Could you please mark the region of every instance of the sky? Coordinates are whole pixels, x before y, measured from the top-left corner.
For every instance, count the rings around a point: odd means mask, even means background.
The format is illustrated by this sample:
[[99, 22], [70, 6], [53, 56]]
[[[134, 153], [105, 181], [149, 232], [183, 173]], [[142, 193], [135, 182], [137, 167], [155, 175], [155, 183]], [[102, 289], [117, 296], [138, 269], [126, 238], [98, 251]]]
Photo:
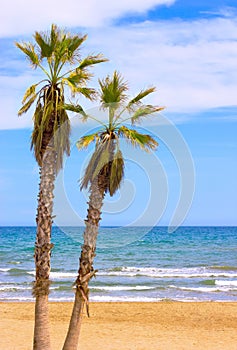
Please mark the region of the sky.
[[[157, 151], [149, 155], [130, 149], [126, 144], [122, 144], [126, 163], [125, 180], [119, 193], [112, 199], [107, 196], [105, 200], [102, 225], [168, 225], [172, 226], [187, 225], [237, 225], [237, 93], [237, 5], [235, 0], [122, 0], [118, 2], [89, 0], [85, 1], [71, 0], [66, 1], [42, 0], [39, 7], [29, 0], [9, 0], [2, 5], [0, 16], [0, 102], [1, 106], [0, 125], [0, 190], [1, 196], [0, 225], [34, 225], [37, 203], [38, 181], [38, 168], [30, 149], [30, 138], [32, 127], [32, 109], [22, 117], [17, 116], [23, 95], [27, 87], [41, 79], [42, 75], [39, 71], [31, 69], [23, 54], [15, 47], [15, 41], [30, 41], [35, 30], [46, 31], [54, 23], [74, 33], [89, 34], [82, 50], [82, 55], [102, 52], [110, 61], [93, 68], [94, 77], [89, 86], [98, 87], [97, 80], [118, 69], [129, 83], [131, 97], [148, 86], [156, 86], [158, 90], [143, 102], [166, 107], [164, 111], [141, 126], [142, 131], [151, 133], [159, 143]], [[82, 225], [86, 214], [87, 192], [80, 193], [78, 182], [83, 173], [83, 169], [93, 149], [79, 153], [74, 144], [80, 136], [95, 128], [94, 124], [78, 125], [77, 117], [72, 115], [72, 154], [58, 178], [55, 191], [55, 225]], [[98, 106], [82, 99], [80, 104], [94, 113], [99, 113]]]

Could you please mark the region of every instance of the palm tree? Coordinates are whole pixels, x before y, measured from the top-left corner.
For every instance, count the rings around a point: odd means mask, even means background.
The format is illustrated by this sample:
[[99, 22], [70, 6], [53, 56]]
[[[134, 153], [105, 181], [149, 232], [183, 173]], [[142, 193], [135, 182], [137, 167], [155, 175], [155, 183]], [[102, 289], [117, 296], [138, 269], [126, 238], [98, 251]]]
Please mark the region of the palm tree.
[[70, 123], [67, 111], [63, 108], [65, 97], [64, 88], [68, 87], [73, 97], [79, 93], [90, 99], [95, 98], [95, 90], [85, 86], [91, 75], [88, 71], [89, 66], [106, 61], [102, 55], [90, 55], [83, 59], [80, 58], [80, 46], [86, 40], [87, 36], [71, 35], [53, 24], [49, 33], [35, 32], [34, 36], [35, 42], [17, 42], [16, 45], [28, 58], [33, 68], [38, 68], [42, 70], [45, 77], [40, 81], [27, 89], [22, 101], [23, 105], [18, 113], [19, 116], [28, 111], [35, 102], [36, 106], [33, 117], [34, 125], [31, 142], [35, 157], [39, 167], [40, 178], [37, 213], [36, 219], [37, 229], [34, 258], [36, 271], [33, 293], [36, 299], [35, 306], [35, 318], [34, 341], [33, 350], [50, 350], [50, 345], [48, 314], [48, 304], [50, 264], [50, 258], [52, 246], [51, 239], [54, 182], [57, 174], [62, 166], [64, 153], [69, 155], [70, 151], [69, 135], [70, 131]]
[[[128, 120], [133, 124], [154, 113], [162, 110], [163, 108], [150, 105], [144, 105], [140, 102], [144, 97], [155, 91], [154, 87], [149, 88], [140, 92], [137, 96], [128, 101], [128, 96], [125, 94], [128, 89], [127, 83], [123, 79], [120, 74], [115, 71], [112, 77], [108, 76], [103, 80], [99, 80], [100, 90], [100, 100], [102, 109], [108, 111], [108, 122], [103, 122], [98, 120], [101, 126], [99, 130], [92, 134], [84, 136], [76, 143], [79, 150], [87, 148], [93, 142], [95, 142], [95, 150], [86, 168], [81, 184], [81, 188], [89, 188], [89, 192], [88, 213], [85, 221], [84, 242], [81, 252], [78, 276], [75, 283], [76, 288], [74, 305], [71, 318], [68, 332], [63, 350], [77, 350], [83, 308], [86, 303], [88, 316], [89, 315], [88, 304], [89, 290], [88, 286], [90, 279], [94, 276], [96, 272], [93, 267], [93, 260], [95, 256], [96, 243], [104, 196], [107, 192], [112, 196], [120, 187], [124, 174], [124, 159], [119, 144], [120, 138], [124, 138], [133, 146], [138, 147], [146, 151], [154, 150], [159, 144], [149, 135], [143, 134], [132, 128], [127, 127], [125, 124]], [[66, 104], [66, 108], [75, 112], [81, 113], [80, 107]], [[97, 119], [84, 113], [81, 118], [85, 121], [89, 118]], [[128, 117], [124, 117], [124, 112], [128, 112]]]

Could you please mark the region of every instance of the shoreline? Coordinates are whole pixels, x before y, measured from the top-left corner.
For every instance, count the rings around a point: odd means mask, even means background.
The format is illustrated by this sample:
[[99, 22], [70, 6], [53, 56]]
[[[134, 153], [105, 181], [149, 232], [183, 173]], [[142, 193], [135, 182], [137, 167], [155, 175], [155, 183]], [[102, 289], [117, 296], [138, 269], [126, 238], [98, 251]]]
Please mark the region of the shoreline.
[[[84, 313], [80, 341], [80, 350], [92, 350], [96, 348], [106, 350], [188, 350], [192, 349], [199, 350], [235, 350], [237, 342], [237, 302], [215, 301], [186, 301], [128, 302], [90, 302], [90, 316], [89, 320]], [[34, 302], [0, 302], [1, 315], [0, 322], [1, 331], [0, 344], [0, 349], [9, 350], [31, 350], [34, 324]], [[53, 302], [49, 301], [52, 349], [57, 350], [61, 349], [67, 331], [73, 302]]]

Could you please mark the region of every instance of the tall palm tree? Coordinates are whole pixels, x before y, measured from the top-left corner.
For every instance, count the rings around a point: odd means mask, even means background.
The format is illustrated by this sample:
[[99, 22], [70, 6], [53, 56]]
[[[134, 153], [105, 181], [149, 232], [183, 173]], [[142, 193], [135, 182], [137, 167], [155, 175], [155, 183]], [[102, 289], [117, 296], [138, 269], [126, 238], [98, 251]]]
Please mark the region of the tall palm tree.
[[[149, 88], [140, 92], [137, 96], [129, 100], [126, 94], [128, 88], [127, 84], [123, 79], [120, 74], [115, 71], [112, 77], [108, 76], [103, 80], [99, 80], [100, 90], [100, 100], [103, 110], [108, 110], [108, 122], [98, 121], [102, 127], [99, 130], [92, 134], [84, 136], [76, 143], [79, 150], [87, 148], [93, 142], [95, 142], [95, 150], [86, 168], [81, 184], [81, 188], [89, 188], [89, 192], [88, 213], [85, 221], [84, 242], [81, 252], [78, 275], [75, 284], [76, 289], [74, 305], [71, 318], [68, 332], [63, 350], [77, 350], [83, 308], [86, 303], [88, 316], [89, 315], [88, 304], [89, 290], [88, 286], [90, 279], [94, 276], [96, 272], [93, 267], [93, 260], [95, 256], [96, 243], [104, 196], [107, 192], [112, 196], [120, 187], [124, 174], [124, 159], [119, 144], [120, 138], [124, 138], [133, 146], [138, 147], [146, 151], [154, 150], [158, 145], [154, 138], [147, 134], [143, 134], [132, 128], [127, 127], [125, 124], [129, 121], [133, 124], [139, 122], [150, 115], [162, 110], [163, 108], [150, 105], [144, 105], [140, 102], [144, 97], [155, 91], [154, 87]], [[66, 104], [66, 108], [75, 112], [81, 113], [80, 107]], [[89, 118], [96, 119], [84, 113], [82, 117], [84, 121]], [[127, 117], [123, 116], [127, 112]]]
[[69, 88], [73, 97], [79, 93], [90, 99], [94, 98], [95, 90], [85, 86], [91, 75], [88, 71], [89, 66], [105, 61], [102, 55], [87, 56], [84, 60], [80, 58], [80, 46], [86, 40], [87, 36], [73, 35], [62, 30], [53, 24], [49, 32], [35, 32], [34, 36], [35, 42], [17, 42], [16, 45], [28, 58], [33, 68], [39, 68], [44, 74], [44, 78], [27, 89], [22, 101], [23, 105], [18, 113], [19, 116], [27, 112], [35, 102], [36, 106], [33, 117], [34, 127], [32, 134], [31, 147], [34, 151], [35, 158], [39, 166], [40, 178], [37, 214], [36, 218], [37, 230], [34, 256], [36, 272], [33, 293], [36, 299], [35, 306], [35, 318], [34, 341], [33, 350], [50, 350], [50, 345], [48, 314], [48, 304], [50, 264], [50, 258], [52, 246], [51, 239], [54, 182], [57, 174], [62, 166], [64, 153], [69, 155], [70, 151], [69, 135], [70, 131], [70, 123], [67, 111], [63, 108], [65, 97], [65, 87]]

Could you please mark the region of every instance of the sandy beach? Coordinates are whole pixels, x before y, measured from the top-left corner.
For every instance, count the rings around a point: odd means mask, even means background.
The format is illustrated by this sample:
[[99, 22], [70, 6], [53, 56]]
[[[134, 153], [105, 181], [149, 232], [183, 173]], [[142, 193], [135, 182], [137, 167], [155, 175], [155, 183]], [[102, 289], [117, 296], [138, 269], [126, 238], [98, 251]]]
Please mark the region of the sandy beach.
[[[146, 303], [90, 303], [90, 309], [91, 317], [84, 316], [82, 331], [80, 341], [80, 350], [100, 349], [107, 350], [146, 350], [150, 349], [185, 350], [195, 349], [202, 350], [237, 350], [237, 303], [209, 302], [168, 302]], [[34, 314], [34, 303], [1, 303], [1, 329], [0, 350], [30, 350], [32, 341]], [[72, 303], [50, 303], [52, 349], [57, 350], [61, 349], [68, 325]]]

